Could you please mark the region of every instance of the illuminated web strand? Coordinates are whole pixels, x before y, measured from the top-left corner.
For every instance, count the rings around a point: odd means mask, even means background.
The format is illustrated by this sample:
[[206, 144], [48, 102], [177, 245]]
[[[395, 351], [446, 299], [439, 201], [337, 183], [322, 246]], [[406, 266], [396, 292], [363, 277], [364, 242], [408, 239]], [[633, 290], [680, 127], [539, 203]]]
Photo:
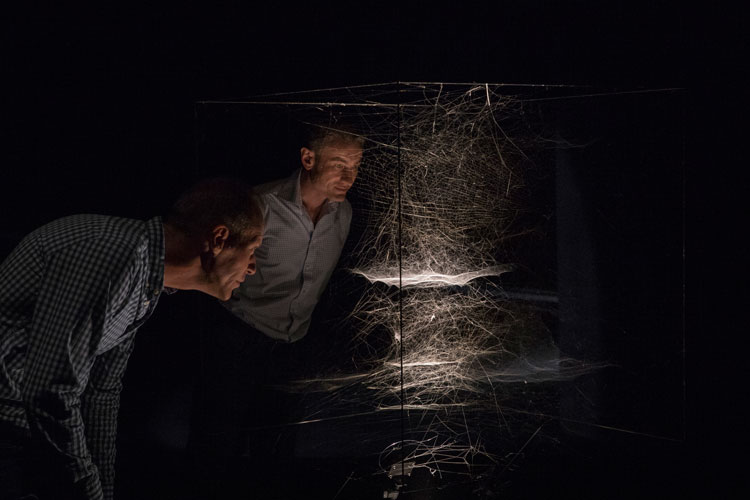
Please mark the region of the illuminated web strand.
[[463, 286], [475, 279], [482, 277], [498, 276], [513, 270], [513, 265], [498, 265], [475, 271], [469, 271], [453, 275], [430, 272], [426, 272], [417, 274], [409, 273], [405, 275], [397, 276], [392, 276], [385, 274], [373, 273], [369, 274], [363, 271], [351, 270], [355, 274], [361, 275], [372, 283], [379, 282], [392, 286], [408, 287], [457, 286]]

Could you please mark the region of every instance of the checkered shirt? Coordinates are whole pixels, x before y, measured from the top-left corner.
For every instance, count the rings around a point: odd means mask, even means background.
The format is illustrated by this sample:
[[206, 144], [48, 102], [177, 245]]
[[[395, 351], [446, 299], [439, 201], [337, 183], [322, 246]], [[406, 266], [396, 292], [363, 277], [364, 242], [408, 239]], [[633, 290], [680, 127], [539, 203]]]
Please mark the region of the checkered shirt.
[[158, 217], [145, 222], [97, 215], [76, 215], [54, 221], [27, 235], [0, 266], [0, 419], [30, 431], [33, 445], [39, 445], [59, 458], [73, 481], [84, 491], [86, 499], [111, 499], [113, 495], [116, 427], [122, 376], [132, 349], [135, 331], [152, 313], [163, 287], [164, 257], [164, 239], [162, 223]]
[[272, 338], [287, 342], [293, 342], [302, 338], [309, 328], [313, 311], [335, 268], [348, 235], [352, 214], [351, 206], [348, 201], [338, 202], [326, 202], [317, 224], [313, 224], [301, 200], [300, 183], [301, 168], [287, 178], [254, 188], [263, 199], [265, 207], [265, 226], [262, 244], [255, 252], [258, 269], [254, 275], [248, 276], [229, 301], [223, 303], [226, 308], [239, 318]]

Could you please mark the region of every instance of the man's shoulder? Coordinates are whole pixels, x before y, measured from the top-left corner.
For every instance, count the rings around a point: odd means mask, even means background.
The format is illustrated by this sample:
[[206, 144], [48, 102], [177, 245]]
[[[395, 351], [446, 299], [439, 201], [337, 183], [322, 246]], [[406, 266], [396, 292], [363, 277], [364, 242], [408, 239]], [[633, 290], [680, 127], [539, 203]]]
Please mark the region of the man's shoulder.
[[294, 188], [294, 184], [296, 181], [297, 171], [295, 170], [291, 175], [258, 185], [254, 187], [254, 191], [261, 196], [277, 196], [284, 195], [286, 191]]
[[56, 251], [67, 247], [96, 242], [95, 246], [104, 246], [131, 247], [141, 242], [146, 234], [148, 227], [148, 221], [96, 214], [77, 214], [56, 219], [42, 226], [33, 232], [48, 251]]
[[338, 210], [341, 216], [350, 221], [352, 217], [352, 206], [350, 202], [345, 198], [343, 201], [339, 203]]
[[59, 218], [48, 223], [39, 229], [47, 233], [62, 233], [70, 235], [80, 232], [84, 234], [97, 235], [110, 234], [126, 234], [134, 232], [142, 232], [146, 225], [146, 221], [140, 220], [106, 215], [94, 214], [77, 214]]
[[144, 223], [144, 221], [114, 216], [98, 214], [76, 214], [61, 217], [50, 222], [43, 226], [47, 228], [88, 226], [95, 227], [125, 227]]

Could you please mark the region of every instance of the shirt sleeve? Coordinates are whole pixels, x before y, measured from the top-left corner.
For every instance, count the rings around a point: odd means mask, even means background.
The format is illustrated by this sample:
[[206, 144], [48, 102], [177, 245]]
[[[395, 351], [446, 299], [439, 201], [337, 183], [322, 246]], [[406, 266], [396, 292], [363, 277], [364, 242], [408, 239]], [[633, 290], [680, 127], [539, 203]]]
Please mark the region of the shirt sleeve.
[[47, 257], [37, 299], [28, 333], [28, 350], [21, 391], [32, 436], [33, 444], [55, 470], [50, 472], [73, 484], [80, 497], [86, 500], [102, 500], [103, 496], [99, 475], [87, 445], [81, 411], [81, 396], [86, 386], [103, 330], [110, 279], [117, 257], [93, 243], [69, 247]]
[[117, 420], [122, 384], [122, 377], [134, 345], [134, 334], [128, 339], [96, 358], [90, 373], [89, 381], [81, 399], [81, 407], [87, 443], [93, 461], [97, 466], [104, 499], [112, 500], [114, 496], [115, 464]]

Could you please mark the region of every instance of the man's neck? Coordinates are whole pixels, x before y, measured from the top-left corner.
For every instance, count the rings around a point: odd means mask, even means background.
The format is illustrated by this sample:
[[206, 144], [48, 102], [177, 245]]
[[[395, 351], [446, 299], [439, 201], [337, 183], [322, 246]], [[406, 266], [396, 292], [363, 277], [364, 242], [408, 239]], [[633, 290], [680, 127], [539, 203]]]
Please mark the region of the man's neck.
[[315, 190], [310, 180], [310, 175], [309, 171], [303, 169], [300, 178], [300, 196], [302, 203], [314, 224], [317, 222], [322, 212], [323, 207], [327, 200], [326, 195]]
[[164, 266], [164, 286], [166, 287], [183, 290], [188, 289], [196, 289], [196, 284], [200, 282], [202, 275], [201, 261], [199, 252], [195, 251], [186, 237], [181, 231], [167, 224], [164, 224], [165, 257]]

